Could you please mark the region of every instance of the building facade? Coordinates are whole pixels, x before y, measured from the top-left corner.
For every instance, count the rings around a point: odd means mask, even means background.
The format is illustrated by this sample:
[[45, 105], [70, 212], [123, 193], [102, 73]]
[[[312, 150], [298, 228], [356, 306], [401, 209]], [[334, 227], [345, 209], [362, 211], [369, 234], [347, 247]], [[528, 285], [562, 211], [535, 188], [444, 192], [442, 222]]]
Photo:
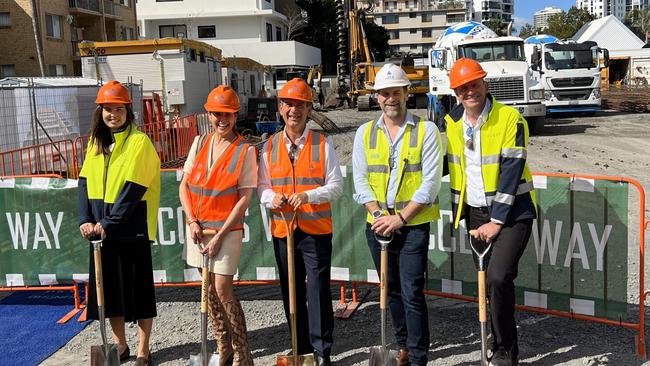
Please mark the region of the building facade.
[[613, 15], [620, 20], [624, 20], [626, 14], [632, 10], [636, 9], [640, 10], [650, 8], [650, 0], [576, 0], [576, 7], [581, 8], [586, 10], [597, 18], [602, 18], [609, 15]]
[[[447, 2], [443, 1], [419, 0], [395, 0], [391, 1], [375, 1], [369, 17], [374, 18], [375, 23], [384, 27], [389, 33], [390, 54], [406, 53], [426, 55], [428, 49], [432, 47], [447, 27], [465, 20], [465, 12], [464, 3], [460, 1]], [[362, 7], [364, 2], [357, 3], [357, 9]]]
[[465, 0], [466, 16], [468, 20], [472, 20], [478, 22], [483, 22], [495, 18], [507, 23], [513, 20], [514, 12], [514, 4], [515, 0]]
[[[0, 2], [0, 44], [11, 48], [11, 52], [0, 52], [0, 78], [15, 76], [41, 76], [39, 61], [35, 39], [32, 14], [36, 13], [40, 31], [41, 46], [43, 55], [45, 76], [64, 76], [81, 75], [81, 66], [77, 42], [83, 40], [103, 41], [108, 40], [127, 40], [136, 38], [136, 11], [132, 0], [6, 0]], [[32, 9], [32, 3], [36, 3], [36, 9]]]
[[[222, 50], [225, 57], [246, 57], [265, 65], [281, 70], [321, 64], [321, 52], [318, 48], [287, 39], [287, 16], [283, 14], [287, 5], [287, 1], [271, 0], [240, 0], [235, 2], [198, 0], [138, 0], [137, 6], [140, 34], [141, 38], [152, 39], [168, 37], [179, 37], [202, 41]], [[271, 84], [267, 88], [274, 88]]]
[[537, 29], [543, 29], [547, 27], [548, 23], [548, 19], [553, 15], [557, 14], [562, 13], [562, 9], [555, 7], [545, 7], [545, 8], [534, 13], [533, 26]]

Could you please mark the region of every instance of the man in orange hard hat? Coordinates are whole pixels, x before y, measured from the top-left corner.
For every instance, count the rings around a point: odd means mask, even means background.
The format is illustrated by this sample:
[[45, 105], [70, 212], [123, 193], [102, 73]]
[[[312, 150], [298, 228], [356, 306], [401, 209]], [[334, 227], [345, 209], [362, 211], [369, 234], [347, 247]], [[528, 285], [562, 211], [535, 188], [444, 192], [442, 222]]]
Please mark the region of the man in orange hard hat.
[[450, 85], [460, 103], [445, 116], [448, 143], [447, 148], [454, 227], [458, 228], [460, 221], [464, 219], [468, 230], [477, 230], [472, 239], [476, 247], [486, 247], [487, 243], [492, 243], [491, 254], [487, 268], [487, 280], [493, 338], [491, 366], [509, 366], [518, 364], [517, 330], [514, 316], [515, 296], [514, 281], [518, 273], [518, 261], [523, 253], [531, 233], [533, 220], [536, 216], [535, 198], [532, 177], [526, 163], [529, 132], [527, 122], [516, 109], [499, 103], [489, 93], [484, 71], [477, 61], [461, 57], [450, 69]]
[[276, 260], [279, 270], [285, 313], [290, 324], [288, 291], [287, 232], [281, 213], [290, 221], [297, 214], [294, 228], [296, 304], [298, 354], [315, 353], [320, 359], [320, 365], [331, 365], [330, 357], [333, 340], [333, 313], [330, 284], [332, 245], [332, 223], [330, 202], [338, 198], [342, 193], [343, 181], [338, 160], [333, 145], [321, 132], [309, 130], [305, 125], [312, 109], [312, 90], [301, 78], [293, 78], [278, 93], [278, 110], [285, 123], [284, 130], [275, 134], [265, 143], [258, 171], [258, 195], [262, 204], [270, 209], [273, 241]]

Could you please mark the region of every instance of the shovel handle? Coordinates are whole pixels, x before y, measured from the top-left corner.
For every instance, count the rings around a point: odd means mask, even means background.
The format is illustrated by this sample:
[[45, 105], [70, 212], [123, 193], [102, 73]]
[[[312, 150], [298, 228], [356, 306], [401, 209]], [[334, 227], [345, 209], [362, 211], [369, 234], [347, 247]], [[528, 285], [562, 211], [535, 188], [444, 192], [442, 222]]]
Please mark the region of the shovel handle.
[[388, 291], [387, 287], [388, 283], [388, 249], [382, 249], [380, 253], [381, 253], [380, 274], [380, 309], [387, 309], [387, 299]]
[[209, 275], [208, 264], [209, 260], [207, 254], [203, 254], [202, 278], [201, 295], [201, 299], [200, 312], [203, 314], [207, 313], [208, 292], [209, 286]]
[[95, 273], [95, 283], [96, 289], [97, 305], [103, 307], [104, 305], [103, 279], [102, 263], [101, 254], [101, 241], [93, 241], [93, 253]]
[[478, 271], [478, 286], [479, 300], [478, 298], [479, 304], [479, 321], [483, 323], [487, 322], [487, 307], [486, 284], [486, 275], [485, 271]]

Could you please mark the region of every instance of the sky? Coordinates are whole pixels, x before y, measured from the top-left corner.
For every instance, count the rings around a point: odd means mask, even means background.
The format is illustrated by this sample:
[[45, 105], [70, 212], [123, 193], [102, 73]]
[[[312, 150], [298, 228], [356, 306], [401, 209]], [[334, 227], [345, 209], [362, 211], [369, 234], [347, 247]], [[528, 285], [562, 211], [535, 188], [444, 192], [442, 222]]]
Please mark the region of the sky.
[[560, 8], [566, 11], [571, 7], [576, 5], [576, 0], [516, 0], [514, 3], [515, 12], [514, 17], [514, 27], [518, 30], [527, 23], [533, 25], [533, 14], [537, 11], [542, 10], [543, 8], [552, 6], [555, 7]]

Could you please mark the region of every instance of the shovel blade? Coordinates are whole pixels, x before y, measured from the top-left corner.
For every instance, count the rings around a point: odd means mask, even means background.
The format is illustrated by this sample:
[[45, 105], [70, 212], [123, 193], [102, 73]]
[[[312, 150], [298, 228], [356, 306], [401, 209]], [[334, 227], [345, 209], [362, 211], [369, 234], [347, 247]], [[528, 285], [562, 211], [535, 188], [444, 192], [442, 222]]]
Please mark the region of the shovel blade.
[[277, 356], [276, 362], [276, 366], [316, 366], [314, 356], [313, 354], [305, 354], [296, 356], [290, 355], [283, 355]]
[[397, 366], [397, 352], [394, 350], [389, 350], [380, 346], [370, 348], [369, 366]]
[[201, 354], [193, 355], [191, 355], [188, 364], [188, 366], [219, 366], [220, 360], [219, 355], [215, 353], [208, 353], [206, 362], [205, 363]]
[[106, 349], [103, 345], [91, 346], [91, 366], [118, 366], [120, 365], [118, 345], [110, 344]]

